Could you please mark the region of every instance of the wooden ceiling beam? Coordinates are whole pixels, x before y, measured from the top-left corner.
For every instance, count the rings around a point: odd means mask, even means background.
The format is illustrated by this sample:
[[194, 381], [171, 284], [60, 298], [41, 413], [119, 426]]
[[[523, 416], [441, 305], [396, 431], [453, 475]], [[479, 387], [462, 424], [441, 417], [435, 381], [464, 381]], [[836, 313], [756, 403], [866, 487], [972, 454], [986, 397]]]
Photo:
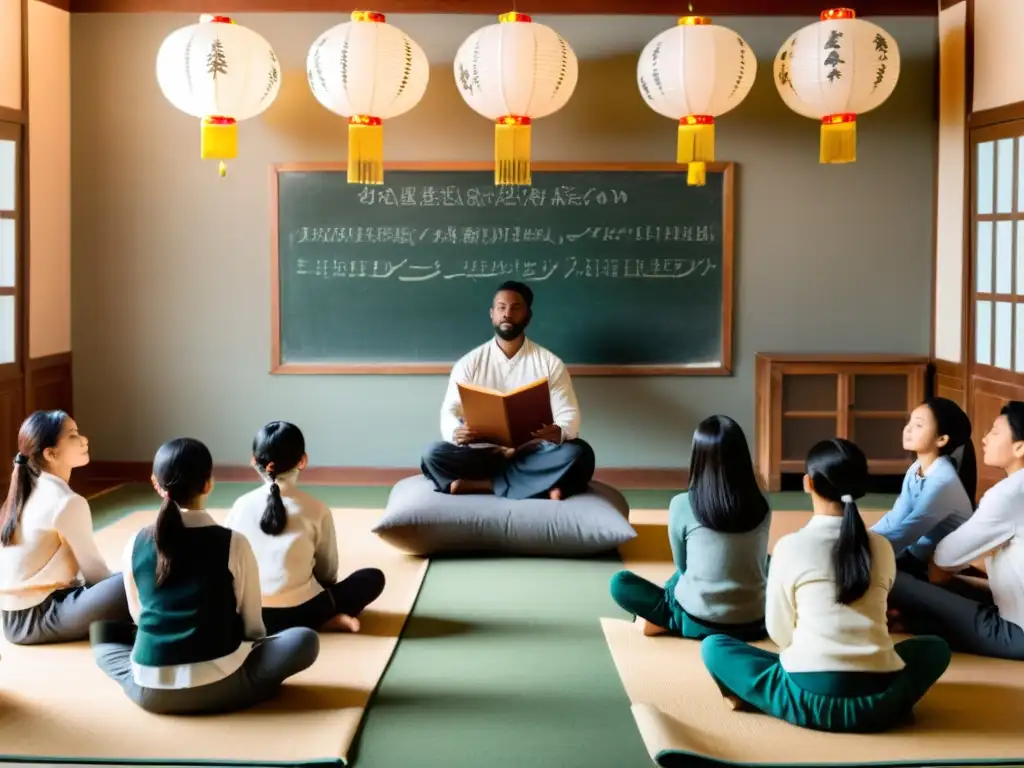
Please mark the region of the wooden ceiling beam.
[[[79, 13], [100, 12], [182, 12], [199, 14], [214, 11], [222, 13], [291, 12], [347, 13], [353, 10], [373, 10], [385, 13], [420, 13], [497, 14], [511, 10], [512, 0], [373, 0], [357, 3], [334, 0], [70, 0], [71, 11]], [[521, 12], [539, 15], [560, 14], [684, 15], [688, 12], [688, 0], [531, 0], [515, 3]], [[786, 15], [814, 17], [830, 6], [826, 0], [694, 0], [695, 13], [708, 16], [779, 16]], [[936, 0], [861, 0], [848, 4], [854, 8], [859, 16], [936, 16], [939, 8]]]

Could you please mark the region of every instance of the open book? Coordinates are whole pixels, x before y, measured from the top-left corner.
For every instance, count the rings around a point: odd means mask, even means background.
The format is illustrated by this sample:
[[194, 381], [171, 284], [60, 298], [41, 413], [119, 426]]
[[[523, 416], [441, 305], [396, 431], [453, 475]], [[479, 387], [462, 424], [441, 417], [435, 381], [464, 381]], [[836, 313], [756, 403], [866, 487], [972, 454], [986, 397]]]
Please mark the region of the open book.
[[458, 383], [464, 420], [469, 429], [480, 432], [486, 442], [509, 448], [521, 447], [532, 440], [532, 433], [553, 422], [548, 380], [544, 378], [505, 393], [466, 383]]

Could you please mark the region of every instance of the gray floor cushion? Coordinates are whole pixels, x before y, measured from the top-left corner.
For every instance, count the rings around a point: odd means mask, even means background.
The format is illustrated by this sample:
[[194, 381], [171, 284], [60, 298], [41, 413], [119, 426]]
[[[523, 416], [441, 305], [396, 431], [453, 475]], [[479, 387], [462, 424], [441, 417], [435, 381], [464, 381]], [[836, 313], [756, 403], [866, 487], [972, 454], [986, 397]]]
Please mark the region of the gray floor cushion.
[[545, 556], [587, 555], [613, 549], [638, 535], [628, 522], [629, 506], [622, 494], [610, 486], [592, 480], [588, 492], [560, 501], [541, 499], [511, 500], [490, 495], [450, 495], [437, 492], [428, 478], [418, 475], [400, 480], [391, 490], [384, 515], [373, 531], [384, 540], [410, 554], [435, 555], [446, 553], [497, 552]]

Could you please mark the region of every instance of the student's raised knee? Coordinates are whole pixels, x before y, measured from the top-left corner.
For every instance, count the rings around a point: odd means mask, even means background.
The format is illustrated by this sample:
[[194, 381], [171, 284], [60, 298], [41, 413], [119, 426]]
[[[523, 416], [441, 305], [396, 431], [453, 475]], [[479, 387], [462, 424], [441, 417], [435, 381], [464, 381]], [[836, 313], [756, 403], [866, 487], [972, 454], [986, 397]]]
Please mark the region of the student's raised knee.
[[294, 670], [292, 675], [313, 665], [318, 657], [320, 649], [320, 636], [315, 630], [304, 627], [295, 627], [281, 632], [283, 636], [286, 632], [289, 637], [289, 648], [290, 656], [293, 662]]

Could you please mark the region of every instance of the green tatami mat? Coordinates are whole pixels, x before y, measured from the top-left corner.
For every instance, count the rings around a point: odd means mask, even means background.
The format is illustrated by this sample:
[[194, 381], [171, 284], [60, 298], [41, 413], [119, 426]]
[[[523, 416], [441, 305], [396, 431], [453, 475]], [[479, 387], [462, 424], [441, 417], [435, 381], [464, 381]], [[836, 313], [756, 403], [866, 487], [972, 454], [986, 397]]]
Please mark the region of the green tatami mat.
[[598, 621], [599, 616], [625, 617], [608, 596], [609, 577], [622, 565], [616, 560], [499, 559], [432, 561], [416, 606], [392, 662], [371, 705], [364, 728], [355, 746], [354, 765], [358, 768], [465, 768], [471, 767], [646, 768], [651, 764], [630, 712], [630, 704], [619, 679]]

